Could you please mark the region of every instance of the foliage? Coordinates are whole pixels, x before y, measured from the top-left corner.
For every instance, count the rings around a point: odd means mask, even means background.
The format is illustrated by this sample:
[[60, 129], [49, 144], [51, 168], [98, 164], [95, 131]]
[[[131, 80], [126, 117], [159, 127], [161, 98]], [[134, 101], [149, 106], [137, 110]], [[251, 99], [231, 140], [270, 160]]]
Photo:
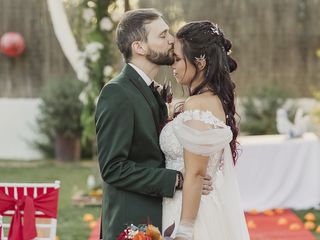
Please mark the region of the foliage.
[[37, 122], [40, 134], [46, 139], [34, 142], [34, 145], [47, 156], [52, 156], [53, 151], [54, 139], [57, 134], [72, 137], [80, 137], [82, 132], [82, 128], [80, 120], [83, 104], [78, 98], [84, 84], [75, 79], [64, 77], [56, 77], [48, 81], [50, 82], [43, 87], [41, 94], [41, 103], [39, 107], [40, 113], [39, 117], [37, 118]]
[[82, 3], [82, 19], [81, 19], [86, 30], [86, 35], [82, 38], [83, 52], [83, 59], [87, 67], [87, 71], [83, 75], [78, 77], [86, 84], [80, 96], [80, 98], [84, 104], [84, 106], [81, 117], [81, 122], [83, 127], [82, 142], [85, 144], [93, 144], [95, 141], [95, 129], [94, 118], [95, 106], [99, 92], [105, 83], [113, 77], [113, 64], [115, 64], [113, 54], [114, 43], [112, 45], [114, 35], [114, 31], [118, 21], [122, 14], [120, 7], [115, 0], [105, 1], [107, 0], [83, 0]]
[[317, 106], [313, 109], [311, 115], [312, 113], [313, 120], [316, 124], [320, 124], [320, 91], [315, 91], [313, 95], [314, 95], [314, 97], [318, 102]]
[[277, 134], [276, 121], [276, 110], [284, 104], [286, 94], [281, 90], [274, 86], [266, 87], [255, 93], [247, 97], [242, 100], [242, 106], [244, 109], [244, 120], [241, 124], [241, 131], [249, 135]]

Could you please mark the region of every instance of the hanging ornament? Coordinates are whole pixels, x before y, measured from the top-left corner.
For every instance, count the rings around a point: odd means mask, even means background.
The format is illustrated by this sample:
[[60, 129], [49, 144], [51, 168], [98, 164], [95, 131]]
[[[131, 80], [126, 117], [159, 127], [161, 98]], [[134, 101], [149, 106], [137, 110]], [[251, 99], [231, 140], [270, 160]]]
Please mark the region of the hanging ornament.
[[24, 39], [20, 33], [14, 32], [7, 32], [1, 37], [0, 42], [0, 51], [9, 57], [17, 57], [21, 55], [24, 52], [25, 48], [25, 43]]

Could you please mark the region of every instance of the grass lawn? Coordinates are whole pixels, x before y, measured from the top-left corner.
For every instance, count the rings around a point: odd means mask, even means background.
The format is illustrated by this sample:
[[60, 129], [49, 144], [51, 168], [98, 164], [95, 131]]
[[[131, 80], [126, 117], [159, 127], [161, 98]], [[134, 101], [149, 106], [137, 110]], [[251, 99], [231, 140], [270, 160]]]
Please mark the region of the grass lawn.
[[[316, 225], [319, 226], [320, 226], [320, 210], [317, 210], [312, 209], [308, 210], [304, 210], [298, 211], [294, 211], [303, 221], [304, 222], [303, 218], [306, 213], [311, 212], [315, 214], [316, 218]], [[312, 233], [316, 236], [317, 240], [320, 240], [320, 233], [315, 233], [315, 231], [312, 231]]]
[[55, 180], [61, 180], [61, 186], [59, 200], [59, 210], [57, 234], [60, 240], [86, 240], [91, 232], [88, 223], [83, 222], [82, 218], [85, 213], [92, 213], [96, 219], [100, 214], [100, 207], [83, 207], [81, 208], [72, 206], [71, 201], [72, 193], [78, 189], [86, 190], [86, 184], [87, 176], [95, 171], [96, 169], [95, 165], [91, 163], [89, 164], [78, 163], [68, 164], [55, 163], [54, 161], [34, 162], [25, 163], [12, 161], [0, 161], [0, 182], [52, 182]]
[[[96, 219], [100, 214], [100, 207], [85, 207], [81, 208], [72, 206], [71, 199], [72, 194], [78, 189], [86, 190], [86, 184], [87, 176], [97, 171], [96, 165], [92, 162], [67, 164], [57, 163], [53, 161], [30, 162], [0, 161], [0, 182], [52, 182], [55, 180], [61, 180], [61, 187], [59, 201], [58, 232], [57, 234], [60, 240], [86, 240], [90, 234], [91, 231], [87, 223], [83, 222], [82, 218], [85, 213], [92, 213]], [[302, 220], [306, 212], [312, 212], [316, 215], [317, 221], [317, 225], [320, 225], [320, 211], [312, 210], [307, 210], [303, 211], [294, 211]], [[320, 240], [320, 235], [313, 232], [318, 240]]]

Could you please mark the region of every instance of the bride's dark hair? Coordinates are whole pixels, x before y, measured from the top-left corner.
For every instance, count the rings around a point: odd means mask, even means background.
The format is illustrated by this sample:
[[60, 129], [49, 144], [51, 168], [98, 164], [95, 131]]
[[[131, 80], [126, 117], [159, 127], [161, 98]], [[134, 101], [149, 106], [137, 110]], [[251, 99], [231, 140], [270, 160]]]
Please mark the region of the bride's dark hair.
[[206, 65], [204, 74], [205, 78], [203, 82], [192, 91], [190, 91], [190, 95], [195, 95], [201, 93], [204, 89], [209, 88], [219, 97], [226, 115], [226, 123], [231, 129], [233, 133], [233, 138], [230, 143], [234, 164], [236, 163], [237, 155], [237, 143], [236, 139], [238, 135], [239, 130], [236, 123], [235, 116], [236, 113], [234, 99], [235, 84], [231, 79], [230, 75], [237, 67], [236, 61], [229, 56], [232, 45], [230, 41], [224, 37], [223, 33], [216, 25], [209, 21], [195, 21], [185, 25], [177, 32], [176, 37], [182, 44], [182, 50], [185, 57], [195, 68], [196, 72], [190, 84], [189, 89], [190, 89], [191, 84], [196, 78], [199, 72], [196, 63], [201, 57], [206, 60]]

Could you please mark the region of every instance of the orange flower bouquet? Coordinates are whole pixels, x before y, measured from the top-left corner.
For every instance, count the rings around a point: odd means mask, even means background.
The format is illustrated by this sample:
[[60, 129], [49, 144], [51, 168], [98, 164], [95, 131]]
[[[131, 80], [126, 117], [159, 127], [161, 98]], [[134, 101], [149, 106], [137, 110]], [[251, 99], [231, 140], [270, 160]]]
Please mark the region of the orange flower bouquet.
[[169, 237], [173, 233], [174, 224], [168, 228], [165, 232], [165, 236], [163, 237], [162, 237], [159, 229], [151, 224], [145, 225], [147, 224], [136, 226], [132, 224], [129, 226], [122, 232], [121, 233], [117, 239], [118, 240], [170, 240], [174, 239]]

